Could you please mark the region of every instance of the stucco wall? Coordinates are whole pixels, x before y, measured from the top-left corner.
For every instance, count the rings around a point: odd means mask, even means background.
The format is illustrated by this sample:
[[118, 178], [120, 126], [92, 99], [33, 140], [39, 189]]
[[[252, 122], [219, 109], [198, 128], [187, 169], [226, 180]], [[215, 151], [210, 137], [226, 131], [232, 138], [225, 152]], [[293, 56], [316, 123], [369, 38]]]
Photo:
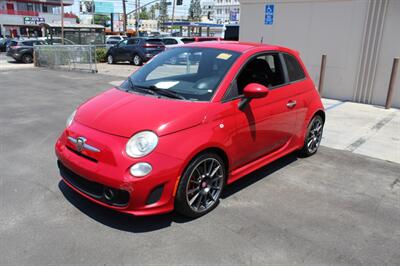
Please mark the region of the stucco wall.
[[[327, 54], [327, 69], [323, 96], [343, 100], [353, 100], [360, 60], [361, 51], [369, 2], [365, 0], [273, 0], [269, 1], [241, 0], [241, 11], [240, 40], [259, 42], [263, 36], [263, 42], [286, 46], [298, 50], [311, 76], [316, 84], [318, 83], [321, 54]], [[382, 95], [386, 93], [387, 89], [384, 84], [390, 73], [386, 68], [387, 60], [391, 61], [395, 55], [399, 56], [400, 42], [400, 35], [397, 31], [400, 25], [400, 0], [391, 0], [389, 6], [384, 26], [379, 63], [376, 76], [373, 97], [373, 103], [383, 105]], [[264, 25], [264, 12], [266, 3], [275, 5], [274, 25]], [[399, 87], [397, 89], [395, 106], [400, 107]]]

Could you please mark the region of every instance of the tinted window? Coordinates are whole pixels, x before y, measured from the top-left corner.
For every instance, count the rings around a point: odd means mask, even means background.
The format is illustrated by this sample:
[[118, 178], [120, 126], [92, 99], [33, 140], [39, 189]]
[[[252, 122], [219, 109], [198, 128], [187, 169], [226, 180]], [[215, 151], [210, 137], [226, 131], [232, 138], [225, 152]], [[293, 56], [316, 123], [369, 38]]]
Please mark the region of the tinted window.
[[163, 43], [166, 45], [173, 45], [179, 43], [174, 39], [163, 39]]
[[122, 46], [127, 45], [128, 41], [129, 40], [124, 40], [118, 43], [120, 44], [117, 45]]
[[288, 54], [284, 54], [285, 61], [287, 68], [289, 77], [289, 81], [294, 81], [299, 80], [305, 78], [305, 75], [303, 70], [299, 63], [295, 57]]
[[23, 41], [21, 44], [24, 46], [33, 46], [33, 41]]
[[139, 40], [137, 39], [128, 39], [128, 44], [131, 45], [137, 44]]
[[108, 37], [108, 39], [120, 40], [122, 39], [118, 36], [111, 36], [113, 37]]
[[146, 43], [162, 43], [162, 40], [160, 39], [148, 39], [147, 38]]
[[270, 88], [284, 84], [284, 78], [283, 71], [280, 58], [278, 53], [274, 53], [272, 54], [268, 54], [260, 55], [250, 60], [241, 71], [237, 79], [237, 93], [234, 93], [234, 96], [241, 95], [245, 86], [251, 83], [258, 83]]
[[109, 40], [105, 43], [108, 44], [115, 44], [119, 42], [118, 40]]
[[181, 41], [186, 44], [187, 43], [191, 43], [195, 41], [193, 38], [182, 38]]
[[12, 46], [17, 46], [18, 44], [18, 42], [16, 41], [11, 41], [9, 45]]

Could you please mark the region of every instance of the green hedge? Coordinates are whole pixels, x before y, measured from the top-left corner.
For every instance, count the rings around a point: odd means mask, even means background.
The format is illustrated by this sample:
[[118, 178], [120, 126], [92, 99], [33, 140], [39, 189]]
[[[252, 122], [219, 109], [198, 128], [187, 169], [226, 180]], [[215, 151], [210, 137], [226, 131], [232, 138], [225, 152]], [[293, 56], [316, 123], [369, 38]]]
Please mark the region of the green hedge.
[[99, 62], [106, 62], [107, 58], [106, 59], [107, 49], [105, 48], [96, 48], [96, 61]]

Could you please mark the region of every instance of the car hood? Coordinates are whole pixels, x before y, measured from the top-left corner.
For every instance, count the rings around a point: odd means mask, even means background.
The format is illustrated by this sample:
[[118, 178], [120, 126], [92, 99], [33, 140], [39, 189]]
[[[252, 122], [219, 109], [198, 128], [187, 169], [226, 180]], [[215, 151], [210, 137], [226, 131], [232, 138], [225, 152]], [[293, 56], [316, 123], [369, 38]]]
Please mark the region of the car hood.
[[135, 94], [126, 92], [113, 88], [87, 101], [79, 107], [74, 120], [91, 128], [111, 134], [126, 137], [130, 137], [136, 133], [143, 130], [149, 130], [153, 131], [159, 136], [165, 135], [201, 124], [205, 118], [208, 102], [193, 102]]

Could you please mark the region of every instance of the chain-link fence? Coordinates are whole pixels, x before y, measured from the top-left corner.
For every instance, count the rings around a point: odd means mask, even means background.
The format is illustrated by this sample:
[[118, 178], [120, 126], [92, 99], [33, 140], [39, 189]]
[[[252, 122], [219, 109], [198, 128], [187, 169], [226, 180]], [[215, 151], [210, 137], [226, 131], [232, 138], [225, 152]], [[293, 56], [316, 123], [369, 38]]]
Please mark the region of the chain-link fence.
[[73, 70], [88, 71], [93, 73], [97, 73], [96, 50], [96, 46], [92, 45], [40, 45], [38, 46], [34, 46], [34, 54], [35, 66], [42, 67], [55, 68], [68, 70], [72, 71]]

